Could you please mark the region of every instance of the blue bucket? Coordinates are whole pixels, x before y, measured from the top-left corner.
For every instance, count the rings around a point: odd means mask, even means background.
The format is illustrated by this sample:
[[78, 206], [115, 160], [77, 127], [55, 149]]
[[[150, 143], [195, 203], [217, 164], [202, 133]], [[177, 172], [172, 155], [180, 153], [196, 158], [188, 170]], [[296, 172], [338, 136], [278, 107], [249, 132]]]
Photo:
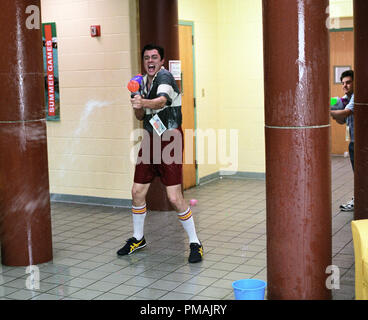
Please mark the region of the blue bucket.
[[254, 279], [242, 279], [240, 280], [234, 281], [232, 284], [234, 291], [234, 295], [236, 300], [264, 300], [266, 284], [266, 282], [262, 280]]

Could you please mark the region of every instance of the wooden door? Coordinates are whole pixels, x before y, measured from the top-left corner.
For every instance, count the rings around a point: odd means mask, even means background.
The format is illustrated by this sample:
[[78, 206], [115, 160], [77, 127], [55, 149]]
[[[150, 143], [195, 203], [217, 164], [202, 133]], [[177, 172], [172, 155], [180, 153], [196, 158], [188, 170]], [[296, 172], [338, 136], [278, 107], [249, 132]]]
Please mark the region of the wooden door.
[[[353, 70], [354, 64], [354, 35], [352, 30], [347, 30], [343, 31], [338, 31], [330, 32], [330, 97], [342, 97], [343, 95], [342, 85], [340, 83], [336, 84], [334, 82], [335, 77], [334, 74], [334, 66], [350, 66]], [[342, 155], [344, 152], [348, 151], [348, 141], [346, 141], [346, 125], [337, 124], [335, 120], [331, 119], [331, 150], [332, 154]]]
[[[193, 30], [192, 25], [179, 25], [179, 49], [182, 72], [182, 110], [183, 120], [182, 127], [184, 134], [184, 147], [183, 180], [183, 186], [184, 190], [196, 185], [196, 169], [195, 158], [196, 160], [195, 151], [195, 139], [194, 135], [195, 129], [195, 114], [194, 87], [193, 38]], [[193, 130], [188, 132], [193, 132], [193, 135], [187, 135], [185, 130]]]

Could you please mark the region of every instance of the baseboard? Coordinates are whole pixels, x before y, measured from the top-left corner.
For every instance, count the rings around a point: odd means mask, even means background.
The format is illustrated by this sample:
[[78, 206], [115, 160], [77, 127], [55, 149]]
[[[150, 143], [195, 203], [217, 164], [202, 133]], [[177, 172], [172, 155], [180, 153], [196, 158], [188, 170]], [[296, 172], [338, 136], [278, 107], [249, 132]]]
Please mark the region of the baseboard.
[[131, 208], [132, 204], [132, 200], [128, 199], [123, 199], [107, 198], [99, 197], [85, 196], [65, 194], [57, 194], [51, 193], [50, 198], [51, 202], [60, 202], [73, 203], [93, 205], [99, 205], [116, 207]]
[[224, 172], [219, 171], [203, 177], [199, 179], [199, 185], [213, 181], [221, 178], [230, 179], [244, 179], [261, 180], [265, 180], [265, 173], [253, 172], [237, 172], [234, 174], [229, 175]]
[[220, 172], [216, 172], [216, 173], [211, 174], [203, 177], [199, 179], [199, 185], [210, 182], [216, 180], [220, 178]]

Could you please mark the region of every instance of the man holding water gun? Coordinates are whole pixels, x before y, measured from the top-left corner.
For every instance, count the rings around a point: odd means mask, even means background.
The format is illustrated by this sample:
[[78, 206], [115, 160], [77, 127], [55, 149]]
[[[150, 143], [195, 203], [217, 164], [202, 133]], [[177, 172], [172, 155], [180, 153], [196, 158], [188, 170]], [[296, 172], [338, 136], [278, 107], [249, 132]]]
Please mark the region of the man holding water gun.
[[[132, 189], [132, 197], [133, 235], [117, 253], [119, 255], [128, 255], [146, 246], [144, 235], [144, 223], [146, 215], [146, 197], [150, 184], [155, 177], [159, 176], [166, 189], [169, 200], [177, 212], [177, 216], [188, 236], [190, 244], [190, 253], [188, 261], [192, 263], [201, 262], [203, 253], [203, 247], [197, 236], [191, 209], [183, 197], [181, 185], [182, 181], [182, 169], [183, 133], [181, 127], [182, 120], [181, 105], [181, 93], [171, 73], [164, 68], [164, 48], [150, 43], [142, 49], [142, 60], [144, 69], [146, 73], [143, 77], [139, 75], [133, 78], [135, 84], [130, 83], [128, 87], [132, 92], [131, 102], [137, 119], [143, 121], [143, 127], [147, 134], [143, 138], [139, 152], [137, 157], [142, 157], [142, 153], [149, 147], [150, 157], [149, 161], [137, 162], [135, 169], [134, 181]], [[160, 141], [161, 158], [158, 164], [154, 159], [156, 140]], [[165, 159], [164, 148], [172, 143], [179, 147], [171, 150], [169, 162]], [[172, 153], [176, 153], [172, 163]]]
[[[354, 92], [354, 73], [352, 70], [348, 70], [343, 72], [340, 79], [343, 86], [343, 90], [345, 95], [340, 99], [339, 99], [335, 105], [331, 106], [331, 110], [330, 113], [332, 117], [337, 123], [342, 124], [346, 123], [349, 128], [350, 141], [349, 146], [349, 153], [352, 167], [354, 172]], [[345, 204], [339, 206], [342, 211], [354, 211], [354, 197], [350, 201]]]

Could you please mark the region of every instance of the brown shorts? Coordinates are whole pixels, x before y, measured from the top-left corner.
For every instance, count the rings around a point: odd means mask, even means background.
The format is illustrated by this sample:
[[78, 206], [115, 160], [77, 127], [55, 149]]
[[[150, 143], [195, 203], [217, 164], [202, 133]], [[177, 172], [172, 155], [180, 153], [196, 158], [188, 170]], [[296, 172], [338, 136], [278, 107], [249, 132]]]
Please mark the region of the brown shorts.
[[160, 138], [156, 133], [150, 133], [146, 132], [141, 144], [135, 169], [134, 181], [135, 183], [144, 184], [151, 183], [156, 176], [160, 177], [160, 179], [165, 186], [170, 186], [182, 184], [183, 141], [184, 143], [182, 128], [166, 130]]

